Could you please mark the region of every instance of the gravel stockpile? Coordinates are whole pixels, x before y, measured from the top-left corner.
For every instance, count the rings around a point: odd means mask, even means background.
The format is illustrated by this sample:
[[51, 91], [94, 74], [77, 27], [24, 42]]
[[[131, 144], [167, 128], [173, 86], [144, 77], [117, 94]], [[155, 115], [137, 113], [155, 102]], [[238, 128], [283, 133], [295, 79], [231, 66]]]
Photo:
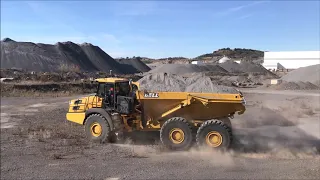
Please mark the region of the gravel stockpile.
[[235, 73], [239, 73], [243, 72], [241, 69], [241, 68], [240, 64], [237, 63], [233, 61], [226, 61], [226, 62], [219, 64], [222, 68], [229, 72]]
[[316, 64], [318, 65], [314, 65], [300, 68], [292, 71], [287, 74], [281, 78], [283, 80], [289, 82], [297, 82], [301, 81], [304, 82], [309, 82], [318, 85], [320, 85], [319, 83], [320, 77], [320, 64]]
[[240, 65], [241, 69], [239, 69], [243, 72], [259, 73], [266, 74], [271, 74], [271, 72], [262, 66], [262, 65], [249, 62], [241, 62]]
[[287, 82], [285, 81], [278, 85], [272, 86], [270, 86], [277, 90], [320, 90], [320, 87], [315, 85], [310, 82], [301, 82], [303, 81], [295, 82]]
[[210, 78], [200, 75], [194, 76], [189, 78], [185, 78], [178, 75], [170, 74], [165, 75], [164, 73], [159, 73], [155, 74], [150, 74], [145, 76], [141, 79], [139, 81], [141, 90], [156, 91], [161, 91], [166, 92], [170, 91], [175, 92], [193, 92], [216, 93], [237, 93], [237, 90], [233, 88], [224, 86], [218, 85], [213, 84]]
[[233, 61], [227, 61], [218, 65], [220, 66], [227, 71], [233, 73], [255, 73], [267, 75], [276, 77], [275, 76], [275, 75], [265, 68], [260, 64], [253, 63], [251, 62], [242, 62], [239, 64]]
[[31, 71], [54, 72], [63, 70], [68, 72], [71, 71], [87, 71], [91, 72], [100, 71], [109, 72], [111, 69], [113, 73], [124, 74], [129, 74], [148, 71], [148, 68], [140, 68], [143, 66], [143, 62], [139, 62], [139, 60], [135, 60], [131, 65], [123, 64], [119, 63], [97, 46], [88, 43], [78, 44], [71, 42], [59, 42], [54, 45], [28, 42], [17, 42], [7, 38], [1, 41], [1, 68], [17, 68]]
[[199, 72], [213, 71], [218, 72], [227, 72], [226, 70], [217, 65], [205, 65], [187, 64], [164, 64], [155, 68], [148, 72], [148, 74], [161, 73], [165, 73], [176, 74], [180, 75], [185, 74]]

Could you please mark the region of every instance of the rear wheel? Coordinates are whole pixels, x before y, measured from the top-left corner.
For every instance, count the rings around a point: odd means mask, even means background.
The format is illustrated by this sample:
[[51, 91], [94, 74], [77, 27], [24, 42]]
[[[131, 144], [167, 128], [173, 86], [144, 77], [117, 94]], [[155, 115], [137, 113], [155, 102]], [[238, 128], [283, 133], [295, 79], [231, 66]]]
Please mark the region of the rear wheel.
[[230, 145], [232, 141], [232, 133], [231, 128], [226, 125], [226, 124], [219, 120], [209, 120], [205, 122], [204, 122], [199, 128], [197, 132], [196, 139], [198, 145], [216, 149], [223, 150], [227, 149]]
[[95, 142], [104, 143], [110, 139], [110, 127], [106, 119], [106, 118], [99, 114], [91, 114], [86, 120], [85, 124], [85, 128], [86, 136], [91, 140]]
[[184, 118], [180, 117], [175, 117], [166, 121], [163, 125], [160, 131], [160, 137], [162, 144], [166, 146], [168, 148], [174, 150], [186, 150], [190, 148], [192, 144], [193, 137], [192, 136], [192, 130], [190, 124]]

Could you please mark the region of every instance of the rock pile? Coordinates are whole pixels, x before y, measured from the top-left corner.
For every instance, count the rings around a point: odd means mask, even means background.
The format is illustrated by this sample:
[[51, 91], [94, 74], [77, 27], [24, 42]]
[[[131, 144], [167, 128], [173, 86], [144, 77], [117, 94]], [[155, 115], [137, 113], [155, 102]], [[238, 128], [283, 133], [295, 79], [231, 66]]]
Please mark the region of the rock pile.
[[237, 90], [231, 87], [224, 86], [220, 85], [214, 85], [210, 78], [199, 74], [199, 75], [187, 78], [178, 75], [162, 73], [157, 73], [155, 74], [150, 74], [145, 76], [138, 81], [140, 84], [140, 88], [143, 90], [169, 92], [167, 91], [176, 92], [195, 92], [202, 93], [200, 92], [207, 93], [237, 93]]

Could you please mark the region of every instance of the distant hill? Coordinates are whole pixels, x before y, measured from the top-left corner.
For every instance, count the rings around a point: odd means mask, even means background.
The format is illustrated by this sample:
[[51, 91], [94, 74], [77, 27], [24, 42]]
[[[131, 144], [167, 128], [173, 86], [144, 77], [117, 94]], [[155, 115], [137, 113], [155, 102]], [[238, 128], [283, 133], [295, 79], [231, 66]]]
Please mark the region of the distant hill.
[[55, 72], [60, 71], [87, 71], [91, 72], [98, 71], [102, 71], [109, 72], [111, 69], [113, 73], [122, 74], [127, 74], [143, 72], [150, 70], [141, 60], [137, 59], [123, 63], [114, 59], [97, 46], [88, 43], [78, 44], [69, 41], [67, 42], [59, 42], [53, 45], [40, 43], [26, 42], [17, 42], [9, 38], [6, 38], [1, 41], [1, 68], [13, 68], [24, 69], [30, 71]]
[[177, 60], [188, 60], [188, 58], [182, 57], [169, 57], [165, 58], [160, 58], [155, 60], [174, 60], [172, 61]]
[[250, 49], [240, 48], [231, 49], [229, 48], [224, 48], [216, 50], [212, 53], [204, 54], [197, 57], [195, 58], [198, 59], [207, 59], [205, 60], [212, 59], [219, 59], [223, 57], [223, 56], [227, 56], [228, 58], [240, 60], [249, 61], [253, 61], [260, 60], [264, 55], [264, 51]]
[[149, 64], [154, 62], [155, 59], [150, 58], [146, 57], [135, 56], [131, 57], [127, 57], [123, 58], [125, 57], [119, 57], [114, 59], [117, 60], [119, 63], [119, 60], [123, 61], [124, 60], [133, 60], [137, 59], [145, 64]]
[[159, 62], [164, 63], [178, 63], [176, 62], [184, 63], [188, 63], [192, 61], [193, 60], [206, 60], [204, 61], [218, 60], [225, 56], [226, 56], [231, 59], [237, 60], [241, 60], [251, 62], [262, 63], [262, 62], [264, 55], [264, 51], [250, 49], [240, 48], [231, 49], [229, 48], [223, 48], [215, 51], [211, 53], [204, 54], [194, 58], [188, 59], [190, 58], [180, 57], [171, 57], [155, 59], [147, 58], [142, 58], [142, 61], [146, 63], [147, 64]]

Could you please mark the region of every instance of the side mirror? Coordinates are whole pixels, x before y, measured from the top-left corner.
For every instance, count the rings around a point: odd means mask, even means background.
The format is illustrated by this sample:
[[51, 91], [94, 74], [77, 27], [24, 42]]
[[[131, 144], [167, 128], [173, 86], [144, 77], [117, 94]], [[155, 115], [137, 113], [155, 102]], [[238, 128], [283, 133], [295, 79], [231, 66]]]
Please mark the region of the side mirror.
[[132, 83], [132, 79], [129, 80], [129, 84], [131, 87]]

